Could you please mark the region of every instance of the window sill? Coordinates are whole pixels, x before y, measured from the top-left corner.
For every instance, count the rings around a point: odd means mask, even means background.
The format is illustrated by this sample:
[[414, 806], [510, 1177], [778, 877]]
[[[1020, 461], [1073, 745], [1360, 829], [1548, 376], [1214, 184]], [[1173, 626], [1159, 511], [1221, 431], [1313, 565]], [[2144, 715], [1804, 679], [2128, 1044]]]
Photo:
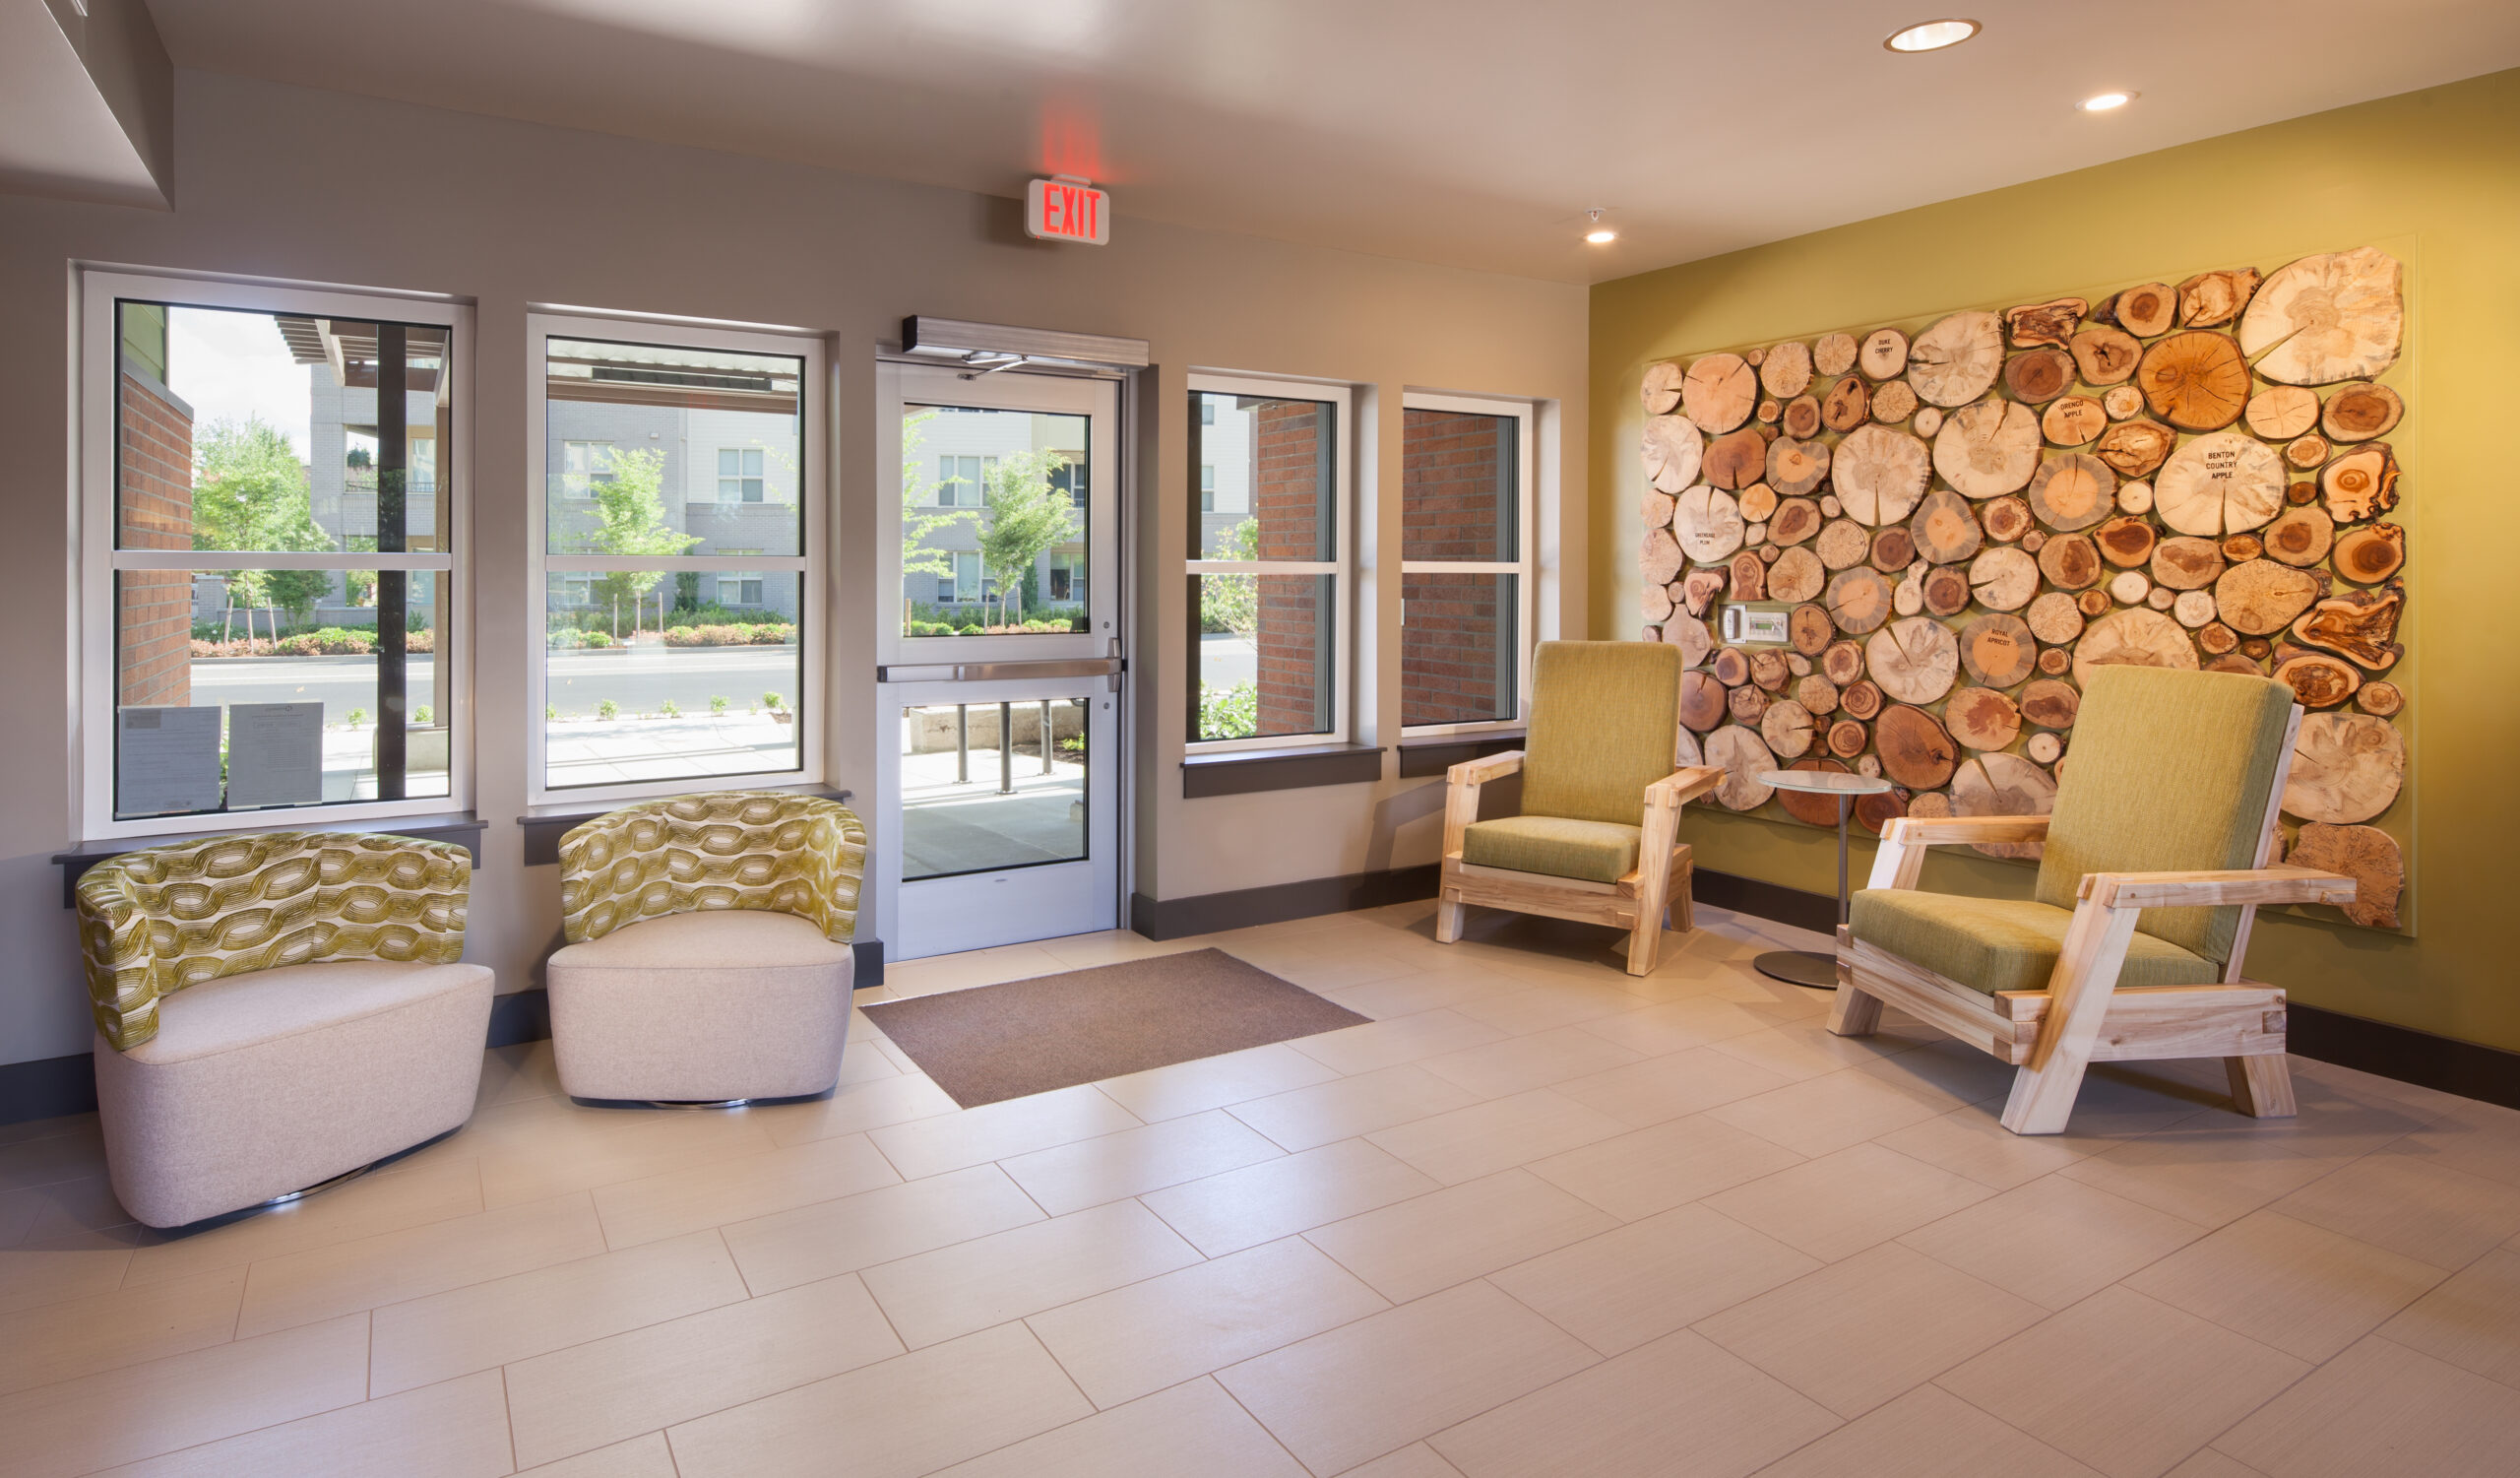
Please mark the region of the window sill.
[[[533, 808], [516, 820], [524, 832], [524, 865], [528, 867], [558, 865], [560, 839], [575, 826], [632, 805], [646, 804], [672, 797], [651, 797], [647, 799], [600, 803], [565, 803]], [[817, 785], [740, 787], [746, 789], [795, 794], [847, 803], [853, 792]]]
[[1480, 733], [1431, 736], [1403, 741], [1399, 747], [1399, 777], [1404, 778], [1442, 777], [1451, 765], [1523, 746], [1527, 731], [1520, 727]]
[[189, 834], [82, 842], [74, 848], [52, 855], [50, 861], [64, 868], [64, 908], [75, 908], [77, 883], [88, 869], [113, 858], [156, 847], [179, 845], [218, 836], [266, 834], [286, 831], [337, 831], [348, 834], [388, 834], [463, 845], [478, 868], [480, 840], [487, 824], [469, 811], [325, 826], [312, 816], [293, 824], [212, 828]]
[[1260, 792], [1374, 782], [1382, 779], [1382, 747], [1358, 744], [1326, 744], [1190, 754], [1182, 762], [1184, 799], [1196, 799]]

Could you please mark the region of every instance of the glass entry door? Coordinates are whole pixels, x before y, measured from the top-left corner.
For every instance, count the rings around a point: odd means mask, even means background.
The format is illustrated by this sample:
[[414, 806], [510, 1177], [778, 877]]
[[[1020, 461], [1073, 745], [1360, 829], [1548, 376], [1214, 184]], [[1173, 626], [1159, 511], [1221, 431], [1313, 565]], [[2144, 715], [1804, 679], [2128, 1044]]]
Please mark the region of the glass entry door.
[[884, 365], [879, 428], [898, 442], [883, 464], [890, 481], [879, 556], [879, 699], [886, 731], [875, 840], [879, 925], [891, 954], [902, 959], [1113, 928], [1118, 918], [1120, 670], [1117, 388], [1112, 381], [1001, 372], [966, 379], [955, 369]]

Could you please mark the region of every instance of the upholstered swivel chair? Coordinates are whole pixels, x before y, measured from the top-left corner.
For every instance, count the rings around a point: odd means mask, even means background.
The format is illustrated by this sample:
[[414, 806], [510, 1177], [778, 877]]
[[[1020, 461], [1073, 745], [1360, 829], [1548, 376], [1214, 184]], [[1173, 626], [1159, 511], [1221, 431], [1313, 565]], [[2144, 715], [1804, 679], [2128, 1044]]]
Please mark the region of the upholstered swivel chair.
[[[1667, 912], [1684, 932], [1690, 929], [1691, 849], [1676, 840], [1680, 806], [1723, 781], [1721, 767], [1675, 767], [1680, 650], [1658, 642], [1544, 642], [1536, 651], [1531, 720], [1525, 747], [1450, 767], [1436, 935], [1441, 943], [1459, 940], [1469, 906], [1481, 906], [1608, 925], [1628, 932], [1627, 971], [1642, 976], [1656, 968]], [[1524, 777], [1520, 815], [1479, 820], [1481, 786], [1513, 773]]]
[[277, 833], [212, 839], [128, 853], [91, 868], [75, 889], [96, 1040], [94, 1065], [111, 1184], [125, 1210], [151, 1227], [180, 1226], [285, 1197], [460, 1127], [475, 1104], [494, 982], [489, 968], [461, 963], [472, 866], [464, 848], [383, 835]]
[[555, 1059], [562, 1089], [579, 1099], [710, 1104], [817, 1094], [836, 1086], [851, 1009], [851, 942], [866, 838], [856, 815], [836, 802], [782, 793], [717, 791], [636, 805], [573, 828], [560, 842], [566, 945], [549, 958], [547, 974]]
[[[2249, 675], [2111, 666], [2095, 669], [2086, 684], [2050, 816], [1894, 819], [1885, 829], [1868, 888], [1856, 894], [1838, 941], [1840, 983], [1829, 1027], [1841, 1036], [1871, 1033], [1885, 1002], [2019, 1067], [2001, 1123], [2016, 1133], [2061, 1133], [2090, 1061], [2221, 1057], [2238, 1109], [2255, 1117], [2287, 1117], [2296, 1111], [2286, 1059], [2285, 992], [2244, 978], [2242, 967], [2257, 906], [2298, 902], [2339, 904], [2355, 897], [2350, 877], [2267, 864], [2301, 713], [2288, 684]], [[2006, 901], [1918, 891], [1924, 850], [1941, 843], [2044, 843], [2034, 898]]]

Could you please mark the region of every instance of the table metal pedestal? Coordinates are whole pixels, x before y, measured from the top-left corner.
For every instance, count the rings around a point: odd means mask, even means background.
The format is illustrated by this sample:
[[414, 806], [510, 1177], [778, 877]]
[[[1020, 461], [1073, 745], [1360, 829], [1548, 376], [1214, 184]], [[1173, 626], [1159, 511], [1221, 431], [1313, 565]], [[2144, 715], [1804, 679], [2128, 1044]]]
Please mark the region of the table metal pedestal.
[[[1887, 792], [1893, 788], [1886, 780], [1848, 773], [1816, 770], [1772, 771], [1759, 776], [1761, 782], [1776, 788], [1835, 796], [1837, 806], [1838, 851], [1837, 897], [1837, 924], [1845, 925], [1850, 907], [1848, 826], [1852, 805], [1858, 797]], [[1833, 990], [1837, 985], [1835, 953], [1801, 950], [1775, 950], [1757, 955], [1752, 962], [1758, 972], [1775, 979], [1814, 989]]]

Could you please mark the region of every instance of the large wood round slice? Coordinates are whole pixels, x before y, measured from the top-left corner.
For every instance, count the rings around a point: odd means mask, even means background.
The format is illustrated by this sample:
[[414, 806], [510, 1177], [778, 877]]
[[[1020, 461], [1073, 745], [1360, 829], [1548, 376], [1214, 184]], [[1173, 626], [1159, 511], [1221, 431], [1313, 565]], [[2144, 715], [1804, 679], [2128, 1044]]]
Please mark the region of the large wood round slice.
[[2005, 358], [2002, 322], [1993, 311], [1966, 310], [1946, 315], [1917, 337], [1908, 353], [1908, 381], [1922, 402], [1946, 408], [1967, 405], [1985, 393], [2002, 369]]
[[1807, 497], [1789, 497], [1780, 500], [1768, 521], [1768, 536], [1771, 543], [1781, 546], [1796, 545], [1817, 533], [1822, 524], [1822, 516], [1816, 501]]
[[2018, 616], [1990, 611], [1972, 620], [1959, 632], [1958, 643], [1961, 660], [1974, 681], [1988, 688], [2010, 688], [2026, 681], [2034, 675], [2038, 647], [2030, 627]]
[[1678, 494], [1697, 481], [1703, 453], [1703, 441], [1696, 424], [1685, 416], [1666, 415], [1649, 418], [1644, 428], [1643, 449], [1645, 471], [1656, 490], [1668, 494]]
[[1766, 578], [1767, 565], [1761, 561], [1760, 554], [1746, 549], [1734, 555], [1728, 566], [1727, 579], [1731, 600], [1737, 602], [1753, 602], [1767, 599]]
[[1737, 811], [1751, 810], [1766, 803], [1775, 791], [1756, 777], [1777, 767], [1774, 755], [1758, 733], [1738, 725], [1729, 725], [1716, 730], [1706, 738], [1703, 747], [1707, 765], [1724, 767], [1727, 775], [1712, 794], [1727, 808]]
[[1919, 555], [1911, 529], [1903, 525], [1889, 524], [1872, 537], [1868, 559], [1874, 568], [1888, 574], [1901, 574], [1917, 562]]
[[1820, 673], [1815, 671], [1799, 677], [1794, 685], [1794, 697], [1818, 720], [1836, 711], [1839, 707], [1840, 697], [1838, 686]]
[[1681, 403], [1687, 417], [1705, 431], [1718, 434], [1733, 430], [1749, 419], [1758, 399], [1757, 375], [1740, 355], [1727, 353], [1704, 355], [1691, 363], [1683, 378]]
[[1685, 560], [1680, 548], [1670, 530], [1658, 529], [1647, 530], [1640, 551], [1639, 560], [1640, 572], [1646, 585], [1667, 586], [1678, 573]]
[[1833, 486], [1847, 514], [1864, 524], [1873, 526], [1906, 519], [1923, 495], [1930, 480], [1932, 456], [1924, 442], [1895, 427], [1869, 424], [1849, 433], [1835, 449]]
[[1787, 548], [1767, 571], [1768, 599], [1798, 604], [1813, 601], [1821, 594], [1827, 579], [1827, 572], [1818, 556], [1805, 546]]
[[1770, 696], [1758, 686], [1745, 684], [1729, 690], [1727, 694], [1728, 715], [1736, 723], [1754, 726], [1759, 723], [1771, 700]]
[[1813, 549], [1826, 567], [1833, 571], [1845, 569], [1866, 561], [1872, 540], [1862, 526], [1846, 518], [1830, 521], [1813, 545]]
[[2049, 540], [2042, 546], [2037, 557], [2043, 576], [2060, 591], [2079, 591], [2096, 583], [2105, 568], [2093, 540], [2081, 534], [2064, 534]]
[[1796, 397], [1785, 405], [1779, 424], [1785, 436], [1799, 439], [1807, 439], [1816, 436], [1823, 428], [1821, 405], [1817, 397], [1808, 393]]
[[2039, 641], [2055, 647], [2070, 644], [2082, 634], [2085, 621], [2072, 595], [2059, 591], [2048, 591], [2035, 598], [2024, 613], [2024, 620]]
[[1917, 554], [1935, 564], [1953, 564], [1973, 556], [1984, 544], [1984, 532], [1974, 509], [1963, 497], [1947, 488], [1935, 488], [1923, 496], [1908, 526]]
[[1867, 678], [1842, 685], [1840, 698], [1841, 708], [1852, 717], [1858, 720], [1869, 720], [1880, 712], [1885, 699], [1878, 686]]
[[2340, 387], [2328, 397], [2320, 417], [2320, 428], [2329, 440], [2339, 443], [2359, 443], [2384, 434], [2396, 426], [2403, 415], [2403, 401], [2387, 386], [2369, 383], [2354, 383]]
[[1765, 447], [1766, 483], [1782, 496], [1799, 496], [1811, 493], [1829, 476], [1832, 460], [1832, 449], [1827, 443], [1796, 439], [1791, 435], [1781, 435]]
[[1813, 356], [1810, 347], [1798, 341], [1790, 341], [1769, 347], [1759, 366], [1759, 381], [1768, 394], [1782, 401], [1789, 401], [1801, 394], [1808, 386], [1813, 376]]
[[1748, 522], [1764, 524], [1773, 514], [1779, 501], [1778, 493], [1767, 483], [1763, 482], [1753, 483], [1737, 492], [1736, 501], [1743, 518]]
[[1771, 694], [1782, 690], [1792, 672], [1785, 650], [1774, 648], [1763, 648], [1750, 653], [1751, 682]]
[[2073, 360], [2063, 350], [2055, 348], [2038, 348], [2014, 354], [2006, 362], [2002, 377], [2006, 392], [2016, 400], [2035, 406], [2042, 406], [2063, 394], [2073, 383], [2076, 371]]
[[[2047, 773], [2023, 757], [2004, 753], [1984, 753], [1958, 766], [1951, 783], [1954, 807], [1963, 816], [2042, 815], [2052, 813], [2056, 786]], [[2026, 860], [2039, 858], [2045, 848], [2038, 842], [1973, 844], [1977, 850], [1990, 857]]]
[[2215, 601], [2221, 620], [2242, 634], [2265, 636], [2283, 630], [2327, 593], [2327, 584], [2321, 576], [2277, 562], [2260, 559], [2232, 566], [2214, 584]]
[[2149, 563], [2154, 582], [2174, 591], [2196, 590], [2212, 585], [2226, 569], [2226, 560], [2219, 544], [2212, 540], [2188, 537], [2177, 537], [2160, 542]]
[[2371, 442], [2337, 456], [2322, 469], [2318, 486], [2328, 512], [2339, 523], [2355, 523], [2390, 511], [2398, 501], [2396, 486], [2399, 470], [2388, 442]]
[[1739, 687], [1750, 680], [1750, 658], [1748, 652], [1736, 647], [1728, 646], [1720, 649], [1715, 655], [1709, 669], [1721, 683], [1728, 687]]
[[1954, 615], [1966, 609], [1972, 596], [1967, 570], [1957, 566], [1934, 566], [1927, 571], [1919, 583], [1919, 591], [1923, 609], [1938, 616]]
[[2160, 340], [2146, 350], [2135, 379], [2153, 413], [2182, 430], [2216, 431], [2240, 419], [2251, 390], [2250, 370], [2236, 340], [2225, 334], [2190, 329]]
[[2067, 453], [2050, 457], [2040, 463], [2025, 495], [2035, 515], [2047, 526], [2064, 533], [2085, 529], [2110, 516], [2114, 509], [2117, 481], [2113, 471], [2097, 457], [2080, 453]]
[[2397, 929], [2400, 925], [2398, 908], [2404, 880], [2403, 855], [2396, 840], [2380, 829], [2364, 825], [2340, 826], [2314, 822], [2302, 826], [2284, 859], [2290, 865], [2353, 876], [2358, 885], [2354, 901], [2341, 907], [2347, 921], [2367, 928]]
[[1720, 488], [1737, 490], [1759, 481], [1766, 470], [1768, 442], [1756, 427], [1745, 427], [1714, 437], [1703, 455], [1702, 472], [1707, 481]]
[[1998, 750], [2008, 747], [2019, 736], [2021, 725], [2020, 712], [2010, 697], [1987, 687], [1966, 686], [1956, 689], [1943, 709], [1943, 720], [1954, 739], [1964, 746], [1975, 750]]
[[1820, 672], [1841, 690], [1860, 679], [1864, 671], [1863, 654], [1860, 646], [1853, 641], [1837, 641], [1822, 654], [1819, 664]]
[[2073, 651], [2074, 682], [2087, 687], [2092, 670], [2105, 665], [2135, 665], [2193, 671], [2200, 665], [2190, 635], [2170, 616], [2142, 606], [2115, 610], [2092, 623]]
[[2045, 729], [2061, 731], [2072, 728], [2078, 714], [2080, 692], [2070, 684], [2058, 679], [2044, 677], [2033, 681], [2024, 688], [2019, 701], [2022, 715], [2029, 723]]
[[2289, 441], [2311, 430], [2319, 420], [2320, 405], [2315, 393], [2303, 388], [2278, 385], [2256, 394], [2247, 403], [2244, 414], [2248, 428], [2262, 439], [2272, 442]]
[[1992, 611], [2014, 611], [2026, 607], [2038, 592], [2039, 570], [2034, 556], [2019, 547], [1999, 546], [1983, 550], [1971, 563], [1969, 577], [1973, 598]]
[[2397, 524], [2375, 523], [2352, 529], [2334, 542], [2332, 563], [2340, 578], [2359, 584], [2374, 584], [2396, 573], [2405, 561], [2405, 530]]
[[2142, 346], [2136, 338], [2116, 327], [2102, 325], [2088, 328], [2074, 335], [2069, 344], [2080, 379], [2096, 389], [2119, 385], [2132, 375], [2140, 362]]
[[1820, 336], [1813, 346], [1813, 368], [1822, 377], [1832, 377], [1844, 375], [1855, 366], [1858, 351], [1858, 343], [1853, 335], [1845, 332], [1834, 332]]
[[2368, 247], [2304, 257], [2274, 272], [2252, 298], [2239, 324], [2238, 345], [2262, 377], [2274, 383], [2308, 386], [2374, 377], [2397, 358], [2404, 325], [2401, 264], [2387, 252]]
[[1950, 781], [1959, 759], [1958, 745], [1940, 722], [1922, 708], [1901, 703], [1884, 710], [1874, 727], [1874, 741], [1888, 779], [1916, 790], [1936, 790]]
[[1932, 466], [1954, 489], [1973, 499], [1985, 499], [2017, 491], [2030, 482], [2040, 466], [2042, 436], [2035, 412], [2018, 402], [1990, 400], [1965, 406], [1944, 418], [1932, 445]]
[[1900, 619], [1871, 634], [1865, 645], [1866, 667], [1871, 678], [1888, 696], [1908, 704], [1935, 703], [1953, 686], [1960, 667], [1958, 642], [1952, 630], [1933, 618], [1919, 616]]
[[1816, 736], [1812, 715], [1796, 700], [1784, 698], [1772, 702], [1760, 719], [1760, 732], [1764, 740], [1778, 757], [1791, 760], [1799, 757], [1809, 749]]
[[2155, 526], [2145, 519], [2130, 514], [2112, 518], [2094, 531], [2093, 537], [2103, 555], [2110, 564], [2125, 568], [2140, 567], [2151, 558], [2159, 539]]
[[1714, 647], [1713, 635], [1705, 620], [1677, 613], [1663, 626], [1663, 640], [1681, 649], [1684, 670], [1697, 668], [1708, 659]]
[[2361, 823], [2384, 812], [2393, 802], [2403, 782], [2407, 751], [2403, 737], [2388, 720], [2362, 714], [2320, 714], [2304, 716], [2299, 732], [2294, 762], [2282, 803], [2285, 811], [2306, 821], [2340, 824]]
[[1850, 636], [1863, 636], [1881, 627], [1893, 614], [1893, 589], [1887, 578], [1873, 568], [1858, 566], [1842, 571], [1830, 582], [1826, 594], [1827, 612], [1832, 623]]
[[2362, 684], [2362, 675], [2353, 665], [2326, 653], [2304, 653], [2277, 664], [2273, 676], [2293, 687], [2297, 700], [2305, 708], [2314, 710], [2336, 707], [2353, 697]]
[[2112, 426], [2095, 442], [2093, 453], [2122, 478], [2139, 479], [2149, 476], [2169, 457], [2175, 443], [2175, 433], [2161, 423], [2148, 420], [2126, 420]]
[[1806, 603], [1796, 607], [1789, 614], [1789, 639], [1794, 650], [1807, 657], [1815, 657], [1822, 653], [1835, 637], [1828, 610], [1818, 604]]
[[1650, 417], [1670, 413], [1679, 405], [1684, 371], [1676, 361], [1658, 361], [1647, 366], [1643, 376], [1640, 391], [1644, 409]]
[[2186, 442], [2172, 453], [2154, 481], [2155, 510], [2164, 523], [2182, 534], [2210, 538], [2261, 528], [2285, 508], [2286, 478], [2278, 454], [2271, 448], [2239, 432], [2217, 431]]
[[1896, 379], [1907, 367], [1910, 345], [1905, 334], [1893, 327], [1874, 330], [1863, 340], [1859, 348], [1858, 363], [1863, 374], [1876, 382]]
[[[1814, 826], [1833, 827], [1837, 824], [1838, 808], [1843, 799], [1839, 795], [1780, 789], [1776, 798], [1783, 808], [1796, 820]], [[1796, 771], [1819, 771], [1833, 773], [1850, 773], [1847, 765], [1839, 759], [1823, 757], [1801, 759], [1789, 768]]]
[[1862, 424], [1870, 414], [1870, 391], [1860, 376], [1849, 375], [1838, 380], [1821, 402], [1820, 415], [1822, 423], [1831, 431], [1846, 433]]
[[1726, 560], [1741, 546], [1746, 528], [1732, 494], [1705, 483], [1682, 491], [1676, 498], [1671, 531], [1679, 549], [1698, 564], [1713, 564]]
[[[2314, 565], [2327, 556], [2334, 541], [2334, 523], [2322, 509], [2312, 505], [2289, 508], [2265, 529], [2262, 540], [2266, 555], [2300, 568]], [[2350, 578], [2357, 578], [2340, 565], [2339, 572]]]
[[1726, 711], [1726, 687], [1712, 672], [1686, 671], [1681, 674], [1678, 713], [1680, 722], [1689, 730], [1702, 734], [1712, 731], [1723, 722]]
[[2107, 428], [2108, 418], [2099, 401], [2080, 395], [2070, 395], [2057, 400], [2047, 408], [2041, 418], [2041, 430], [2046, 439], [2052, 444], [2069, 447], [2087, 445]]
[[2104, 302], [2098, 310], [2097, 316], [2123, 329], [2137, 338], [2151, 338], [2166, 332], [2174, 323], [2177, 297], [2166, 283], [2147, 283], [2124, 289]]

